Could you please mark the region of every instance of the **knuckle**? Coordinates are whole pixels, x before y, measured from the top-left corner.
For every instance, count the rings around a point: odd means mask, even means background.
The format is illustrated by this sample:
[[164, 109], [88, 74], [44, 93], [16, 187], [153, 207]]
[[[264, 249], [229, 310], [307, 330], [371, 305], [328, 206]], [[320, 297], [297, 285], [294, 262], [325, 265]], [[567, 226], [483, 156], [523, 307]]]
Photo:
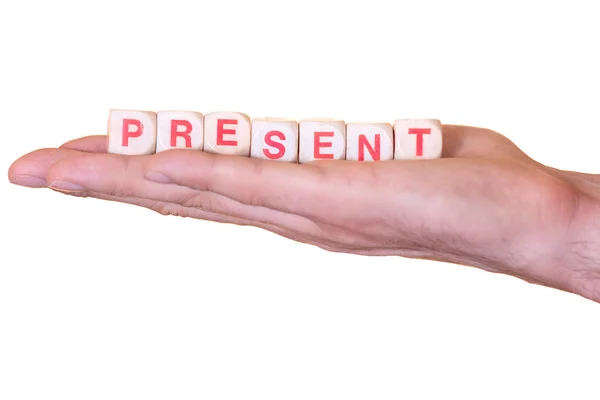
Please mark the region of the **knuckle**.
[[111, 196], [120, 198], [135, 197], [132, 191], [126, 188], [121, 185], [115, 185], [115, 186], [111, 188], [107, 194]]
[[83, 190], [85, 191], [71, 192], [63, 192], [66, 194], [70, 196], [81, 198], [85, 198], [92, 197], [89, 191], [87, 191]]
[[174, 199], [173, 203], [186, 208], [193, 208], [209, 212], [214, 212], [218, 207], [217, 202], [210, 195], [206, 193], [201, 193], [195, 192], [192, 193], [181, 195]]
[[183, 211], [182, 207], [177, 204], [160, 202], [156, 202], [149, 206], [148, 208], [164, 216], [173, 216], [184, 217], [187, 215]]
[[185, 203], [187, 207], [193, 207], [197, 209], [199, 209], [206, 212], [215, 212], [219, 209], [216, 207], [215, 202], [211, 199], [204, 197], [205, 198], [196, 197]]
[[172, 215], [172, 208], [169, 203], [165, 203], [160, 201], [156, 201], [147, 206], [147, 208], [160, 214], [163, 215], [167, 216], [168, 215]]

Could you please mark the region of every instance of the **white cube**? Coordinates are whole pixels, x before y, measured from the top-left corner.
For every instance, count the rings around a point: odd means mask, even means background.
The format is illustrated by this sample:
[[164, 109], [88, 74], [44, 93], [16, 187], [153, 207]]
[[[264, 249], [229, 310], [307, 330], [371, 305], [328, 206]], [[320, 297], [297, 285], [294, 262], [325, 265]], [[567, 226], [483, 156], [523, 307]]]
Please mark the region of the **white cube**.
[[394, 159], [399, 160], [430, 159], [441, 158], [442, 150], [442, 125], [440, 121], [436, 119], [399, 119], [394, 122], [395, 145], [394, 154]]
[[369, 161], [392, 160], [394, 151], [394, 137], [393, 128], [390, 123], [382, 122], [367, 122], [363, 123], [357, 122], [351, 122], [346, 124], [346, 159], [356, 161]]
[[128, 155], [146, 155], [155, 153], [156, 149], [157, 130], [156, 121], [156, 113], [151, 111], [111, 109], [109, 114], [108, 129], [108, 153]]
[[345, 159], [346, 151], [346, 121], [328, 118], [316, 118], [314, 119], [304, 119], [299, 122], [299, 163], [304, 163], [319, 160], [341, 160]]
[[273, 160], [287, 162], [298, 162], [298, 142], [299, 144], [298, 122], [292, 119], [268, 117], [256, 118], [252, 120], [252, 130], [251, 157], [256, 158]]
[[204, 151], [209, 153], [244, 156], [250, 156], [251, 134], [251, 121], [249, 116], [243, 113], [226, 111], [208, 113], [204, 115]]
[[159, 111], [157, 114], [157, 138], [156, 153], [166, 150], [176, 148], [184, 148], [196, 150], [203, 150], [204, 142], [204, 127], [203, 114], [191, 111]]

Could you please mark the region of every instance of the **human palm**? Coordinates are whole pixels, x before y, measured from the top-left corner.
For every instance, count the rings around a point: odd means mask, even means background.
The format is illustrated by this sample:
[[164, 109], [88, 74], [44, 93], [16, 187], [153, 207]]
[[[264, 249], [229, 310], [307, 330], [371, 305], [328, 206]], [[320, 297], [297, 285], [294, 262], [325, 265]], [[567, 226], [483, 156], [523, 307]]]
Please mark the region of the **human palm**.
[[87, 196], [137, 205], [165, 214], [260, 227], [291, 239], [316, 245], [327, 250], [369, 255], [394, 255], [443, 261], [472, 266], [519, 277], [525, 280], [573, 292], [600, 302], [600, 260], [595, 254], [600, 242], [595, 228], [598, 220], [598, 176], [552, 169], [531, 159], [507, 138], [495, 132], [479, 128], [445, 125], [442, 159], [361, 162], [353, 161], [319, 161], [306, 164], [296, 164], [187, 150], [170, 150], [152, 155], [130, 156], [106, 154], [106, 136], [89, 136], [69, 142], [56, 149], [40, 149], [17, 159], [9, 170], [9, 179], [16, 184], [32, 187], [45, 187], [76, 196]]

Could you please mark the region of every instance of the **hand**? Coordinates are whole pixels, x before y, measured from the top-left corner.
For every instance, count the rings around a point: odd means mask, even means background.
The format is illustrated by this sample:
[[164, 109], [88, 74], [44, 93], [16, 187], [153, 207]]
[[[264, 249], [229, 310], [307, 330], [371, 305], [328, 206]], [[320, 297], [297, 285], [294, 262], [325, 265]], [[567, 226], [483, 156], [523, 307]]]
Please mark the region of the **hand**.
[[572, 292], [600, 302], [600, 236], [597, 229], [600, 219], [600, 176], [551, 169], [532, 160], [504, 136], [489, 130], [460, 126], [444, 126], [443, 158], [432, 160], [360, 162], [348, 161], [321, 161], [308, 164], [296, 164], [234, 156], [216, 155], [190, 150], [171, 150], [148, 156], [127, 156], [106, 154], [106, 136], [89, 136], [69, 142], [56, 149], [41, 149], [20, 157], [9, 169], [9, 180], [15, 184], [32, 187], [44, 187], [75, 196], [87, 196], [137, 205], [165, 214], [260, 227], [294, 240], [313, 244], [327, 250], [367, 255], [390, 255], [444, 261], [512, 275], [528, 281]]

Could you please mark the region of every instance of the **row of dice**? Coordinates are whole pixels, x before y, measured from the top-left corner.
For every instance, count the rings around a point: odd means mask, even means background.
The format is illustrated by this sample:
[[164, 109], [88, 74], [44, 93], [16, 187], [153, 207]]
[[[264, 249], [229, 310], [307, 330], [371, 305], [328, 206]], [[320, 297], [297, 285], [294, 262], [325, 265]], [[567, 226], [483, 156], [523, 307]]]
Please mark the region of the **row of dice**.
[[440, 158], [442, 150], [442, 125], [438, 119], [396, 119], [393, 124], [386, 122], [350, 122], [326, 118], [297, 120], [281, 118], [251, 118], [246, 114], [238, 112], [213, 112], [205, 114], [191, 111], [167, 111], [111, 110], [108, 123], [109, 153], [131, 155], [151, 154], [174, 148], [185, 148], [220, 154], [235, 155], [274, 160], [301, 163], [318, 160], [339, 160], [372, 161]]

